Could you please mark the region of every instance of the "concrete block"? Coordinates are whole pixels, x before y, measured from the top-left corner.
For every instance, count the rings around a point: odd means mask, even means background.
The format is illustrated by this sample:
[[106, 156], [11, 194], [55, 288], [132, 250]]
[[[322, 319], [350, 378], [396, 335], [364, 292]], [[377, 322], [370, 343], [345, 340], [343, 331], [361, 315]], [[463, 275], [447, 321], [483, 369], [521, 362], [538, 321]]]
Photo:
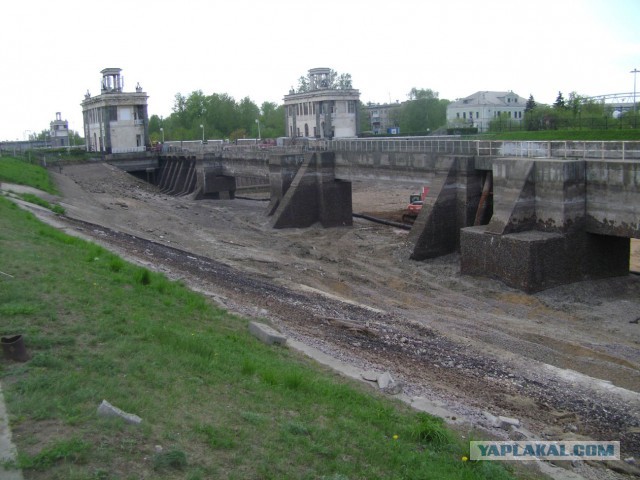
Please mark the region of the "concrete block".
[[139, 424], [143, 421], [139, 416], [125, 412], [122, 410], [112, 405], [104, 399], [99, 406], [97, 412], [99, 416], [116, 417], [123, 419], [126, 423], [135, 424]]
[[281, 334], [271, 327], [265, 324], [253, 321], [249, 323], [249, 332], [254, 336], [267, 345], [271, 345], [275, 344], [280, 345], [284, 345], [286, 342], [286, 337]]
[[467, 227], [461, 230], [461, 273], [467, 275], [479, 275], [497, 279], [512, 287], [531, 293], [560, 285], [582, 280], [627, 275], [629, 270], [629, 239], [588, 234], [584, 233], [565, 234], [545, 232], [535, 230], [505, 235], [494, 235], [487, 233], [488, 226]]
[[503, 416], [498, 416], [498, 424], [500, 428], [507, 430], [511, 429], [511, 427], [515, 427], [516, 428], [520, 426], [520, 421], [517, 419], [512, 418]]

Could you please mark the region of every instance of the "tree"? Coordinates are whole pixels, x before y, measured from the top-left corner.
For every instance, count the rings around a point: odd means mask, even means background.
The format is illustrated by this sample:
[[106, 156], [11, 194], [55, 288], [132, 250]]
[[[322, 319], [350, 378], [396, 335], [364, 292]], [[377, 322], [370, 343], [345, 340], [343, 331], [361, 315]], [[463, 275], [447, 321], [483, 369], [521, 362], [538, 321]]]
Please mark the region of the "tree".
[[446, 124], [446, 110], [449, 100], [439, 100], [438, 93], [430, 89], [419, 89], [414, 87], [408, 94], [409, 101], [403, 103], [399, 110], [398, 119], [401, 132], [408, 134], [425, 134], [437, 129]]
[[566, 107], [565, 101], [563, 97], [563, 95], [561, 91], [559, 91], [558, 95], [555, 102], [554, 101], [553, 107], [556, 109], [565, 109]]
[[300, 76], [298, 80], [298, 87], [296, 93], [304, 93], [309, 91], [310, 85], [309, 80], [307, 76]]
[[352, 89], [352, 78], [350, 74], [348, 73], [344, 73], [346, 74], [342, 74], [337, 77], [336, 88], [339, 89]]
[[[339, 74], [335, 71], [331, 69], [328, 77], [326, 80], [326, 85], [323, 85], [322, 88], [335, 89], [352, 89], [352, 78], [349, 73]], [[289, 93], [304, 93], [310, 91], [311, 85], [310, 80], [308, 75], [299, 77], [298, 82], [298, 87], [294, 92], [293, 88]]]
[[261, 115], [260, 119], [263, 138], [277, 138], [285, 135], [284, 105], [277, 105], [276, 103], [268, 102], [264, 102], [261, 107]]
[[536, 108], [537, 105], [532, 94], [530, 94], [529, 98], [527, 101], [525, 108], [525, 115], [528, 111], [529, 112]]

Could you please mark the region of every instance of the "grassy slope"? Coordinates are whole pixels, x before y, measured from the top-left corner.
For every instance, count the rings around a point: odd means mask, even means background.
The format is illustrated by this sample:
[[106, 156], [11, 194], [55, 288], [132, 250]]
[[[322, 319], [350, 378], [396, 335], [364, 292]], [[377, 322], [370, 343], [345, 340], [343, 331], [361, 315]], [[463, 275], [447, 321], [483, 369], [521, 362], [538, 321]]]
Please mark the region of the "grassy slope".
[[52, 194], [57, 194], [56, 188], [49, 176], [46, 170], [36, 165], [33, 165], [13, 157], [0, 157], [0, 182], [5, 182], [31, 186]]
[[636, 141], [640, 140], [640, 129], [622, 130], [618, 129], [600, 130], [584, 130], [560, 130], [530, 131], [524, 131], [504, 132], [479, 136], [476, 138], [491, 140], [508, 140], [531, 141]]
[[[60, 234], [0, 197], [0, 270], [13, 276], [0, 278], [0, 335], [23, 334], [32, 360], [25, 364], [3, 363], [0, 372], [22, 465], [31, 479], [220, 478], [293, 478], [367, 478], [508, 478], [497, 464], [462, 462], [466, 447], [443, 428], [438, 420], [372, 394], [369, 390], [321, 370], [287, 349], [264, 346], [246, 333], [247, 321], [225, 313], [178, 283], [126, 263], [98, 246]], [[144, 419], [140, 428], [98, 418], [95, 409], [103, 399]]]

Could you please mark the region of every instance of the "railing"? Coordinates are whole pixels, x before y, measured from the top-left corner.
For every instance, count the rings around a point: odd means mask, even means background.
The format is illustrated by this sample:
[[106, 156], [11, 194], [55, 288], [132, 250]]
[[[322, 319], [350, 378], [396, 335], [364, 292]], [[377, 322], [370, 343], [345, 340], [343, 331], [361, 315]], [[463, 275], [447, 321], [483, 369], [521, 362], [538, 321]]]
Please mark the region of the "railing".
[[309, 148], [317, 150], [330, 150], [344, 152], [401, 152], [434, 153], [466, 155], [533, 158], [600, 159], [640, 160], [640, 141], [493, 141], [453, 139], [449, 137], [422, 137], [418, 138], [407, 137], [392, 139], [357, 139], [309, 140]]
[[112, 154], [131, 153], [135, 153], [147, 151], [145, 146], [139, 146], [139, 147], [117, 148], [112, 148]]

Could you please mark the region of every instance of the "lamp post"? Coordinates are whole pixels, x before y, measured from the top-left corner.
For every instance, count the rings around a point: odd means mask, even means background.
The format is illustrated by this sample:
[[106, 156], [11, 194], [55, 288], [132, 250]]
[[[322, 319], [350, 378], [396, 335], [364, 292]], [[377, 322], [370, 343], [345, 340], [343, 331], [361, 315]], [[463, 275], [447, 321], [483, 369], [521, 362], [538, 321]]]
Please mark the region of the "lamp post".
[[202, 124], [200, 124], [200, 128], [202, 129], [202, 142], [204, 145], [204, 125]]
[[258, 140], [262, 139], [261, 138], [260, 128], [260, 124], [259, 119], [255, 119], [255, 121], [258, 127]]
[[160, 129], [162, 137], [162, 144], [164, 144], [165, 140], [164, 134], [164, 130], [162, 126]]
[[633, 94], [634, 112], [634, 116], [636, 113], [636, 74], [640, 72], [637, 68], [633, 68], [635, 69], [630, 72], [634, 74], [634, 87]]

